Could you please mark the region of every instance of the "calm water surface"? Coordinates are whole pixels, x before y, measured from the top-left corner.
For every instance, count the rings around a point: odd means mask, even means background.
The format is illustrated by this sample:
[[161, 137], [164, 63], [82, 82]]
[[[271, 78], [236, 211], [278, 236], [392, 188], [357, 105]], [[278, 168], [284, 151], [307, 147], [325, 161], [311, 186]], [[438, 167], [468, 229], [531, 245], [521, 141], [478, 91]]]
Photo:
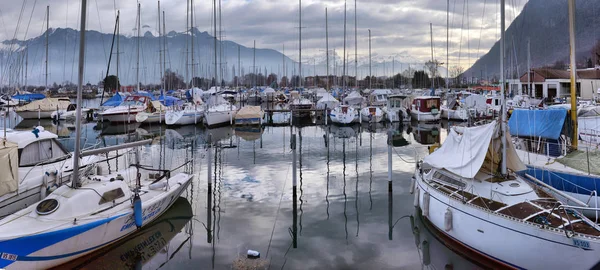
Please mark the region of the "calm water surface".
[[[175, 168], [190, 159], [194, 162], [179, 169], [195, 174], [193, 183], [174, 206], [154, 223], [114, 246], [70, 263], [69, 267], [92, 269], [99, 268], [192, 269], [440, 269], [451, 267], [455, 269], [474, 269], [478, 267], [452, 251], [426, 227], [413, 206], [413, 197], [409, 192], [410, 180], [414, 167], [415, 155], [424, 156], [428, 150], [423, 146], [445, 139], [448, 123], [437, 125], [358, 125], [351, 127], [321, 126], [289, 127], [265, 127], [261, 129], [235, 129], [231, 127], [208, 129], [198, 126], [187, 126], [169, 129], [164, 126], [114, 125], [92, 123], [84, 124], [83, 141], [86, 145], [110, 145], [147, 138], [154, 138], [152, 145], [144, 148], [144, 164], [162, 168]], [[292, 185], [292, 155], [289, 137], [293, 133], [297, 135], [297, 204], [296, 245], [294, 249], [294, 219]], [[73, 124], [57, 124], [43, 120], [40, 125], [60, 135], [68, 149], [73, 147], [74, 128]], [[392, 192], [388, 193], [388, 133], [392, 130], [393, 155]], [[38, 124], [37, 120], [20, 121], [13, 115], [12, 128], [28, 129]], [[262, 257], [257, 260], [245, 259], [248, 249], [259, 251]], [[215, 143], [210, 161], [206, 144], [209, 133]], [[208, 162], [212, 162], [212, 189], [208, 188]]]

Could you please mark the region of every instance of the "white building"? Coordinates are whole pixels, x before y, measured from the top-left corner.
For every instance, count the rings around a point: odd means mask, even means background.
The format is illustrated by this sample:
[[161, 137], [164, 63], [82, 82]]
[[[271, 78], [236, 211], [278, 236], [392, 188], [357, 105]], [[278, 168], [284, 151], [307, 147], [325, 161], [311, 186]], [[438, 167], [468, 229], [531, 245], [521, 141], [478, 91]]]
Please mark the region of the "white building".
[[[529, 95], [535, 98], [545, 98], [549, 100], [556, 98], [562, 98], [570, 96], [570, 71], [546, 68], [538, 68], [530, 70], [531, 91], [527, 84], [529, 79], [526, 72], [518, 79], [514, 79], [508, 80], [509, 86], [509, 90], [513, 94]], [[593, 99], [599, 97], [600, 81], [600, 67], [577, 70], [577, 96], [583, 99]]]

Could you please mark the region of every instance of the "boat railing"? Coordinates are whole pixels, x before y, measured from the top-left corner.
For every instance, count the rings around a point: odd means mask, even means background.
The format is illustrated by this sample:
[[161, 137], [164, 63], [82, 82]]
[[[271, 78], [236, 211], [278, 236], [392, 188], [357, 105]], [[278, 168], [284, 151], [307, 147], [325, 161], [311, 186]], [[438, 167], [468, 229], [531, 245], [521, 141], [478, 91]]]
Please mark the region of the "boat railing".
[[[593, 208], [592, 207], [576, 206], [557, 203], [548, 214], [548, 216], [553, 215], [554, 211], [558, 212], [561, 210], [564, 212], [569, 225], [570, 230], [568, 230], [563, 225], [563, 229], [568, 237], [572, 237], [575, 233], [573, 229], [572, 222], [569, 216], [568, 210], [572, 211], [576, 210], [580, 212], [583, 211], [595, 211], [597, 214], [600, 210], [597, 206]], [[598, 216], [596, 216], [596, 222], [592, 221], [586, 217], [582, 214], [578, 214], [577, 217], [585, 222], [596, 230], [600, 231], [600, 227], [597, 223]], [[567, 233], [570, 231], [572, 234]]]
[[[528, 153], [524, 155], [519, 155], [522, 161], [527, 164], [534, 165], [541, 157], [546, 164], [547, 165], [557, 162], [573, 168], [590, 175], [599, 174], [600, 171], [594, 170], [595, 166], [594, 158], [599, 155], [596, 147], [585, 145], [579, 145], [576, 151], [580, 152], [580, 154], [573, 154], [573, 149], [567, 138], [560, 137], [557, 142], [550, 142], [544, 139], [540, 139], [518, 138], [515, 147]], [[528, 155], [530, 153], [537, 154], [532, 156]]]

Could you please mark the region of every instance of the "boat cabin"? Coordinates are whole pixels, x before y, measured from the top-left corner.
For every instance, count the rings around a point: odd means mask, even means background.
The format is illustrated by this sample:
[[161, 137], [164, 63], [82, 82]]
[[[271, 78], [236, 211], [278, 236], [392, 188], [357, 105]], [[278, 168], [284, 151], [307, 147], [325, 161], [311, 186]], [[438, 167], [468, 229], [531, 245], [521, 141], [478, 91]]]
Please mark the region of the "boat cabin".
[[416, 97], [413, 101], [414, 108], [418, 111], [427, 113], [429, 112], [436, 113], [440, 108], [441, 102], [440, 97], [430, 96], [424, 96], [420, 97]]
[[386, 105], [388, 99], [388, 95], [392, 92], [388, 90], [374, 90], [369, 96], [369, 103], [373, 106], [381, 106]]
[[58, 136], [50, 132], [44, 130], [44, 128], [40, 126], [31, 131], [7, 131], [7, 140], [18, 145], [18, 154], [19, 166], [22, 167], [33, 166], [52, 161], [55, 162], [61, 159], [65, 159], [69, 157], [69, 153], [61, 143], [57, 141]]
[[391, 108], [408, 108], [407, 103], [405, 100], [407, 99], [407, 96], [405, 95], [389, 95], [387, 99], [387, 105], [388, 109]]

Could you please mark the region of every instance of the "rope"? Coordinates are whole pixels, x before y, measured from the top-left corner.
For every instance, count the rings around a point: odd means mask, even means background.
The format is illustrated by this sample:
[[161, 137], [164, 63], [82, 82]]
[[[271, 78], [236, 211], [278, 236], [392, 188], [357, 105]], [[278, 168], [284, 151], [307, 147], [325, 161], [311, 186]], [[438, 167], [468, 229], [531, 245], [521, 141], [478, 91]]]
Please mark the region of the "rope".
[[407, 163], [416, 163], [416, 161], [410, 161], [406, 160], [398, 153], [394, 147], [392, 147], [392, 148], [399, 158], [403, 161]]

